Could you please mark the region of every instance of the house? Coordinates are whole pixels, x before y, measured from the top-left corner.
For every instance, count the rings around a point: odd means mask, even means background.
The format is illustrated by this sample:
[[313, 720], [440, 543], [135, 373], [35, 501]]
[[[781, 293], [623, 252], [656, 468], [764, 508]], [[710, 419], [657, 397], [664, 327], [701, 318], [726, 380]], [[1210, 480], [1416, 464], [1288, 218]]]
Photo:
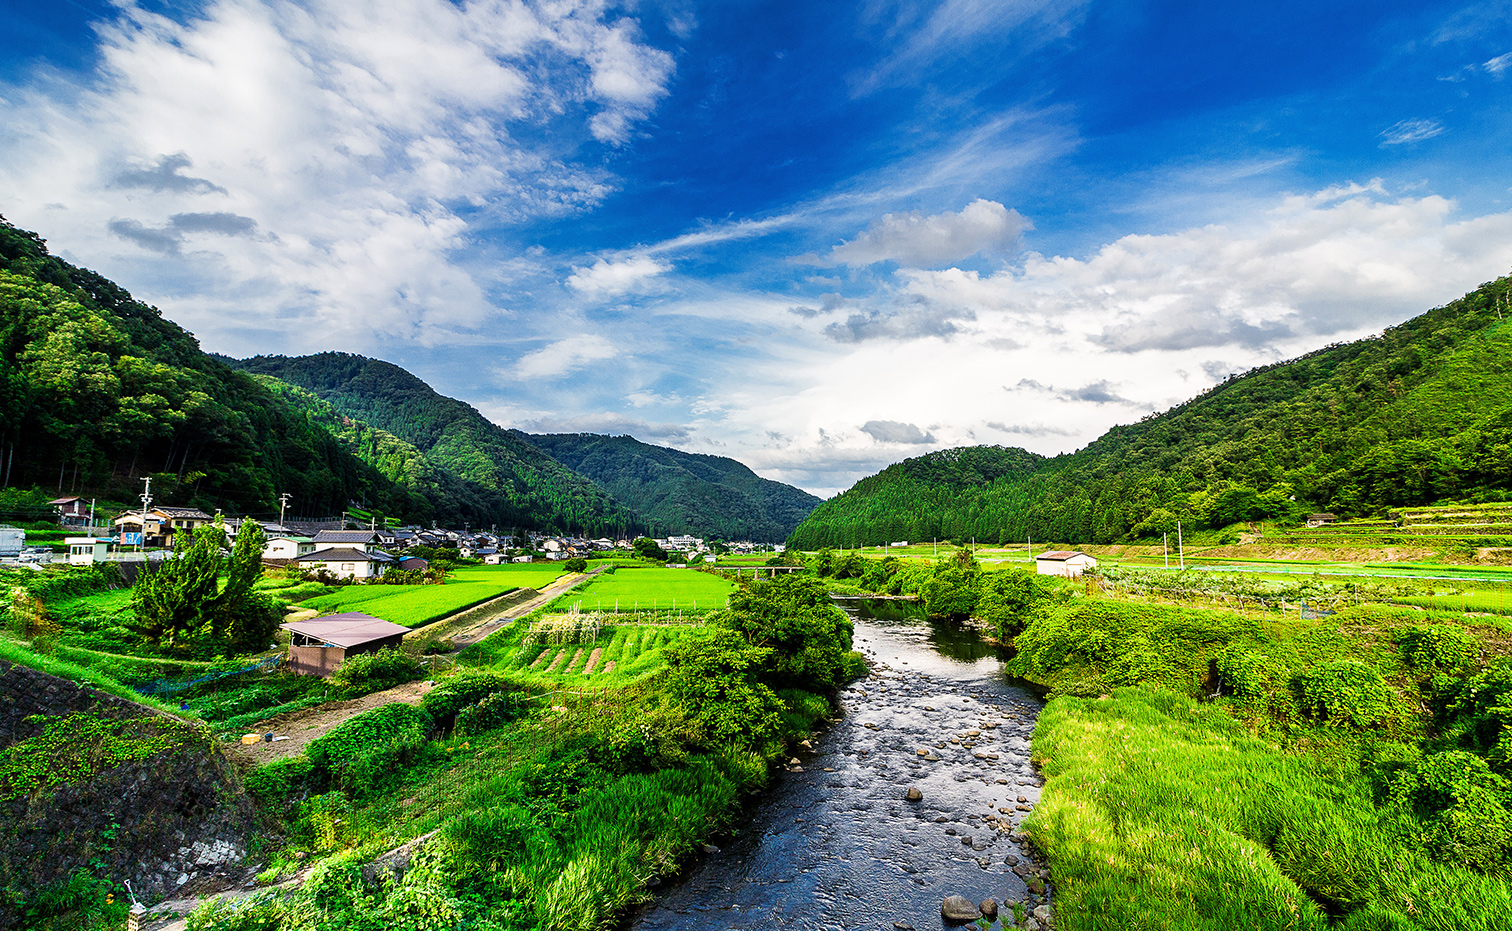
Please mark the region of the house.
[[521, 555], [509, 559], [509, 562], [514, 563], [530, 563], [533, 561], [533, 557], [528, 555]]
[[1306, 521], [1306, 527], [1313, 529], [1333, 523], [1338, 520], [1337, 515], [1330, 513], [1316, 513], [1309, 516]]
[[348, 547], [353, 546], [366, 550], [377, 548], [379, 536], [376, 532], [369, 530], [347, 531], [322, 530], [316, 533], [312, 539], [317, 548], [336, 546]]
[[1079, 578], [1086, 569], [1096, 568], [1098, 562], [1094, 557], [1078, 551], [1048, 551], [1035, 556], [1037, 574], [1045, 575], [1056, 575], [1068, 578]]
[[296, 673], [330, 676], [347, 656], [374, 652], [387, 648], [398, 649], [408, 628], [358, 612], [349, 612], [282, 624], [280, 628], [290, 631], [289, 668]]
[[399, 557], [394, 564], [398, 568], [407, 571], [418, 571], [423, 572], [428, 570], [430, 566], [429, 560], [416, 556]]
[[49, 504], [57, 511], [60, 528], [89, 526], [91, 520], [92, 506], [79, 497], [65, 497], [51, 500]]
[[323, 569], [336, 576], [357, 579], [379, 578], [394, 561], [393, 557], [379, 550], [368, 550], [347, 546], [323, 547], [296, 558], [292, 561], [302, 569], [313, 570]]
[[64, 544], [69, 547], [68, 561], [69, 565], [89, 565], [105, 559], [108, 546], [108, 540], [89, 537], [70, 537], [65, 539]]
[[263, 560], [281, 560], [288, 561], [315, 551], [317, 547], [312, 538], [294, 535], [282, 535], [268, 538], [262, 554]]
[[165, 507], [149, 509], [144, 517], [141, 511], [128, 512], [112, 521], [118, 532], [120, 545], [170, 546], [178, 532], [190, 532], [199, 527], [213, 522], [214, 518], [197, 508]]

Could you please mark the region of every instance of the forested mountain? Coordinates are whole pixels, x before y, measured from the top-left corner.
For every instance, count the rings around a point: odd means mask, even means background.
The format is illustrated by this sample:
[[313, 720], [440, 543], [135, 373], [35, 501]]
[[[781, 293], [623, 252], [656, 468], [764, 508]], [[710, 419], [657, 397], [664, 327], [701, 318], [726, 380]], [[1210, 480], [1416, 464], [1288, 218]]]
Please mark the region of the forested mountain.
[[792, 486], [760, 477], [743, 464], [725, 457], [697, 454], [646, 444], [627, 436], [608, 436], [593, 434], [529, 435], [532, 442], [568, 467], [588, 477], [650, 521], [657, 535], [686, 533], [732, 540], [782, 541], [821, 500]]
[[342, 415], [387, 432], [415, 446], [438, 471], [488, 492], [488, 514], [478, 520], [506, 528], [519, 526], [593, 533], [634, 533], [647, 528], [642, 518], [588, 479], [572, 471], [529, 442], [525, 434], [497, 426], [467, 403], [439, 395], [421, 380], [398, 366], [357, 355], [330, 352], [302, 357], [259, 356], [229, 363], [251, 373], [271, 376], [310, 391]]
[[[1181, 520], [1192, 526], [1222, 527], [1239, 520], [1292, 519], [1315, 508], [1352, 516], [1445, 499], [1503, 500], [1512, 496], [1512, 318], [1512, 279], [1503, 278], [1375, 337], [1338, 345], [1236, 377], [1169, 411], [1114, 429], [1076, 453], [1040, 460], [1020, 450], [979, 448], [945, 451], [894, 465], [819, 506], [789, 539], [803, 548], [931, 537], [1007, 541], [1026, 538], [1102, 542], [1158, 536]], [[1002, 470], [955, 468], [956, 462], [1000, 462]]]
[[350, 500], [367, 500], [396, 514], [408, 514], [415, 504], [404, 490], [349, 453], [341, 443], [260, 383], [205, 354], [191, 335], [105, 278], [49, 255], [43, 239], [0, 219], [0, 487], [31, 487], [128, 499], [141, 491], [140, 477], [151, 475], [157, 502], [265, 514], [276, 514], [278, 493], [294, 495], [294, 514], [327, 515], [341, 512]]

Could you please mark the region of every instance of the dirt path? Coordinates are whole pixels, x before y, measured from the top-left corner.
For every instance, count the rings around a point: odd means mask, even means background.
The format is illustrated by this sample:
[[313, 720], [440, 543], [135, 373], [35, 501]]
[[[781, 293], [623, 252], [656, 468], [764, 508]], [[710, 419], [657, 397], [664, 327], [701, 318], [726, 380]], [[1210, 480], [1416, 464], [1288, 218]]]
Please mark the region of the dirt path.
[[590, 580], [602, 571], [601, 567], [585, 574], [561, 578], [546, 587], [533, 599], [511, 607], [501, 614], [487, 620], [472, 628], [452, 635], [450, 639], [458, 650], [476, 643], [508, 623], [541, 607], [568, 591]]
[[279, 715], [257, 723], [247, 733], [272, 734], [288, 740], [265, 741], [249, 745], [237, 743], [227, 747], [227, 753], [234, 759], [257, 765], [301, 753], [311, 741], [323, 735], [337, 725], [363, 712], [391, 702], [401, 702], [414, 705], [434, 686], [428, 680], [409, 683], [355, 699], [330, 702], [311, 708]]

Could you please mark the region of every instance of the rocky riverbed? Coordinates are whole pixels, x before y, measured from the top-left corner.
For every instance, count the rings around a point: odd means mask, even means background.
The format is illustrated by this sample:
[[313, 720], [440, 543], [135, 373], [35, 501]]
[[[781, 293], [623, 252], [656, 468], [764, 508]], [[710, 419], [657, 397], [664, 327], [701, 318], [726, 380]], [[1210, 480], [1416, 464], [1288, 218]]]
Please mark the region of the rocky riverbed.
[[863, 608], [849, 608], [856, 622], [856, 645], [872, 662], [872, 675], [841, 693], [842, 716], [771, 786], [742, 833], [707, 858], [638, 917], [633, 926], [644, 931], [703, 928], [922, 929], [941, 927], [946, 896], [958, 895], [977, 911], [1007, 927], [1044, 928], [1051, 925], [1049, 875], [1017, 830], [1039, 798], [1040, 781], [1029, 764], [1029, 740], [1041, 702], [1004, 676], [998, 651], [971, 632], [918, 619], [874, 617]]

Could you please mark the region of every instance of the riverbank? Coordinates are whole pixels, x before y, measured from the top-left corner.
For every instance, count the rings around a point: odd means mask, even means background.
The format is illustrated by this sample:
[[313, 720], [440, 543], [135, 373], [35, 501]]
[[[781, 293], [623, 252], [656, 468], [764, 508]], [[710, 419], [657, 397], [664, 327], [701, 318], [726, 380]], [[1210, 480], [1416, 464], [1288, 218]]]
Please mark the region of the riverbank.
[[[715, 926], [729, 929], [879, 927], [938, 928], [943, 898], [952, 895], [1003, 904], [998, 915], [1006, 928], [1048, 912], [1047, 870], [1019, 830], [1039, 798], [1040, 781], [1029, 760], [1029, 740], [1041, 704], [1029, 691], [1002, 676], [1002, 652], [960, 627], [897, 615], [887, 619], [848, 607], [855, 622], [855, 645], [871, 662], [871, 675], [839, 692], [840, 717], [800, 757], [799, 771], [785, 772], [750, 813], [742, 830], [642, 913], [632, 926], [638, 931], [690, 931]], [[919, 790], [920, 800], [908, 800], [910, 788]]]

